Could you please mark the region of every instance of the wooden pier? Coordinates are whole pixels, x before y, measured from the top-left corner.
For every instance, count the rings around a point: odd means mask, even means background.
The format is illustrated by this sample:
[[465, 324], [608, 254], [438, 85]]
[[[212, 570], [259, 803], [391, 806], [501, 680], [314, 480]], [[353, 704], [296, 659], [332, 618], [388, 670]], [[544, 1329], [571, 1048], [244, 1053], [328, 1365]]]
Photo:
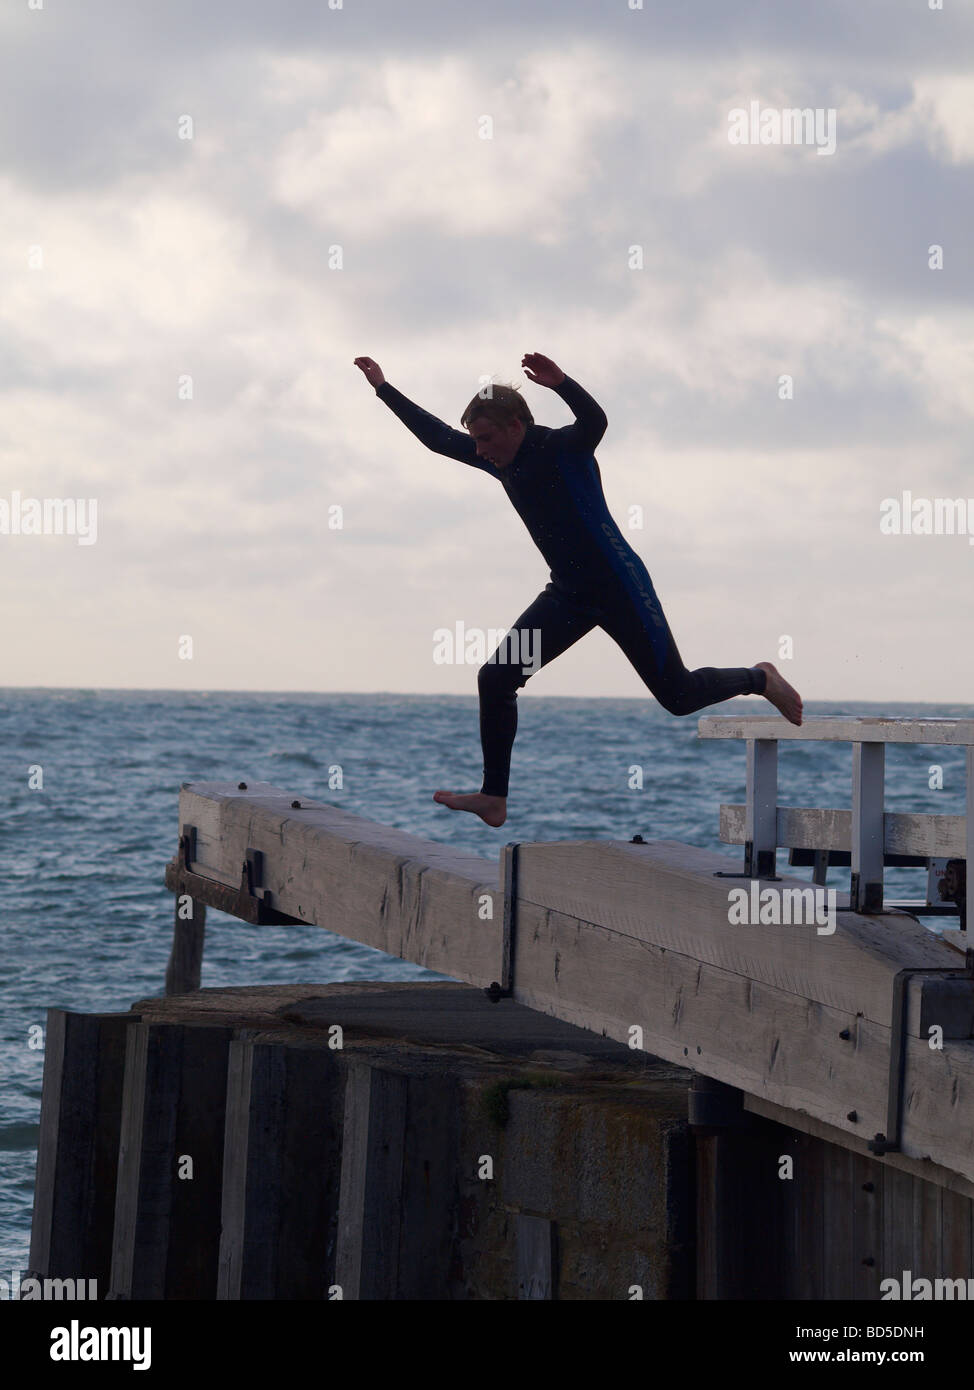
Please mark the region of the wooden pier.
[[[963, 929], [936, 936], [915, 915], [954, 913], [965, 927], [973, 900], [965, 869], [974, 848], [974, 720], [811, 720], [798, 729], [778, 719], [702, 718], [700, 734], [746, 742], [746, 803], [720, 808], [721, 839], [745, 847], [740, 874], [726, 856], [664, 839], [506, 844], [498, 864], [263, 784], [184, 784], [179, 801], [179, 850], [166, 875], [177, 905], [166, 999], [138, 1002], [129, 1016], [59, 1017], [60, 1052], [47, 1056], [32, 1263], [39, 1273], [96, 1260], [115, 1297], [877, 1298], [887, 1277], [974, 1277], [974, 975]], [[329, 986], [199, 991], [206, 905], [254, 922], [325, 928], [468, 985]], [[892, 815], [883, 808], [883, 750], [890, 741], [966, 746], [967, 816]], [[778, 806], [777, 740], [840, 740], [852, 744], [852, 810]], [[104, 1168], [116, 1135], [114, 1230], [90, 1218], [65, 1250], [60, 1193], [105, 1213]], [[828, 865], [849, 866], [850, 884], [828, 919], [789, 920], [777, 907], [823, 895]], [[927, 869], [928, 898], [907, 904], [885, 899], [883, 867], [904, 862]], [[486, 1123], [472, 1099], [497, 1085], [516, 1101], [517, 1133]], [[608, 1193], [587, 1236], [578, 1195], [594, 1162]], [[206, 1156], [193, 1198], [172, 1172], [180, 1157]], [[810, 880], [776, 873], [779, 849], [815, 871]], [[648, 1205], [627, 1215], [623, 1174], [632, 1174]], [[618, 1253], [594, 1273], [591, 1240]], [[556, 1132], [546, 1164], [531, 1136]], [[432, 999], [450, 990], [452, 1023]], [[741, 923], [730, 904], [763, 908]], [[100, 1153], [100, 1208], [90, 1194]], [[544, 1014], [546, 1045], [533, 1047]], [[486, 1155], [493, 1177], [476, 1176]]]

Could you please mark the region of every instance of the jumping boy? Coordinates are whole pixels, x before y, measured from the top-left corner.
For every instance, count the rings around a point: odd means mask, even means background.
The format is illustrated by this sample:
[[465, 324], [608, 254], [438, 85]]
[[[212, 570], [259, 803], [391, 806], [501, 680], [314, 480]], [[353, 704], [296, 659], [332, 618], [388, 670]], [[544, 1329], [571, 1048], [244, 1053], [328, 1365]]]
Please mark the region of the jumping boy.
[[[517, 692], [533, 674], [598, 625], [619, 645], [657, 701], [671, 714], [684, 715], [740, 695], [761, 694], [795, 725], [802, 723], [802, 698], [769, 661], [746, 668], [700, 668], [689, 672], [684, 665], [644, 564], [622, 536], [607, 508], [594, 451], [607, 428], [607, 416], [585, 390], [547, 357], [534, 353], [523, 356], [522, 365], [531, 382], [555, 390], [575, 414], [575, 423], [558, 429], [538, 425], [517, 389], [496, 385], [472, 398], [461, 418], [466, 435], [424, 411], [387, 382], [378, 364], [368, 356], [353, 359], [377, 394], [427, 448], [487, 472], [500, 481], [550, 568], [551, 581], [517, 621], [478, 675], [483, 776], [480, 793], [436, 792], [433, 799], [451, 809], [473, 812], [493, 828], [505, 822], [511, 755], [517, 727]], [[533, 655], [529, 670], [518, 657], [527, 650]]]

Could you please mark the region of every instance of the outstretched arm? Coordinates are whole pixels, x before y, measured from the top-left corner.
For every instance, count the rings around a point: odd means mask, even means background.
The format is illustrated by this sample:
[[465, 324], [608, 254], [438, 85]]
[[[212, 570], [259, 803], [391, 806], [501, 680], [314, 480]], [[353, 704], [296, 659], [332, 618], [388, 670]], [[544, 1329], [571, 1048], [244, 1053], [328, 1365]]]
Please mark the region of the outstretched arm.
[[525, 354], [521, 363], [532, 382], [554, 389], [569, 406], [576, 418], [573, 425], [565, 427], [560, 433], [567, 446], [579, 451], [593, 452], [605, 433], [608, 422], [605, 413], [593, 398], [573, 379], [569, 377], [550, 359], [540, 354]]
[[438, 453], [461, 461], [494, 474], [493, 466], [477, 456], [476, 443], [469, 434], [453, 428], [418, 406], [386, 381], [377, 363], [366, 357], [355, 358], [355, 363], [374, 387], [377, 395], [426, 447]]

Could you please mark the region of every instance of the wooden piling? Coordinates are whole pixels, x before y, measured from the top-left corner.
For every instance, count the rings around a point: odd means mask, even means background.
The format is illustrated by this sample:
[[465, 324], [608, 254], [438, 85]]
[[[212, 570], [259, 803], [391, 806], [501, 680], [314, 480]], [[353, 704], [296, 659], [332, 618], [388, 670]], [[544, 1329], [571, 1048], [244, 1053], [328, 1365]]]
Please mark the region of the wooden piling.
[[110, 1293], [112, 1299], [211, 1299], [216, 1297], [219, 1242], [228, 1051], [233, 1029], [198, 1025], [133, 1023], [128, 1032], [123, 1092]]
[[47, 1016], [43, 1085], [30, 1254], [30, 1273], [37, 1277], [95, 1280], [99, 1298], [108, 1291], [111, 1262], [111, 1238], [121, 1117], [121, 1098], [127, 1029], [138, 1019], [131, 1014], [86, 1014], [51, 1008]]

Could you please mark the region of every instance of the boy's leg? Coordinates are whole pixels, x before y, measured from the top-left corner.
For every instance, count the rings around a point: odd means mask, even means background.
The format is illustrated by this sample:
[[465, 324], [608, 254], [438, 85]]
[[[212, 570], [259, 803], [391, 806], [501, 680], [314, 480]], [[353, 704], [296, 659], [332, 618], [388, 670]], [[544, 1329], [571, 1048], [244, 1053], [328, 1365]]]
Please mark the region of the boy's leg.
[[549, 663], [597, 625], [597, 615], [564, 599], [550, 583], [517, 620], [490, 660], [477, 672], [480, 701], [480, 726], [484, 768], [481, 792], [468, 794], [437, 791], [433, 798], [452, 809], [473, 811], [490, 825], [499, 826], [505, 821], [511, 753], [517, 728], [517, 692], [536, 670]]
[[484, 768], [482, 793], [506, 798], [512, 749], [517, 729], [517, 690], [523, 687], [534, 672], [553, 660], [596, 626], [597, 617], [564, 598], [549, 584], [517, 620], [490, 660], [477, 672], [480, 700], [480, 726]]
[[770, 676], [764, 665], [744, 668], [700, 668], [690, 671], [684, 664], [648, 574], [644, 574], [639, 601], [620, 587], [617, 594], [604, 596], [604, 609], [598, 623], [620, 647], [657, 700], [667, 711], [676, 715], [688, 714], [712, 704], [747, 694], [765, 694]]

